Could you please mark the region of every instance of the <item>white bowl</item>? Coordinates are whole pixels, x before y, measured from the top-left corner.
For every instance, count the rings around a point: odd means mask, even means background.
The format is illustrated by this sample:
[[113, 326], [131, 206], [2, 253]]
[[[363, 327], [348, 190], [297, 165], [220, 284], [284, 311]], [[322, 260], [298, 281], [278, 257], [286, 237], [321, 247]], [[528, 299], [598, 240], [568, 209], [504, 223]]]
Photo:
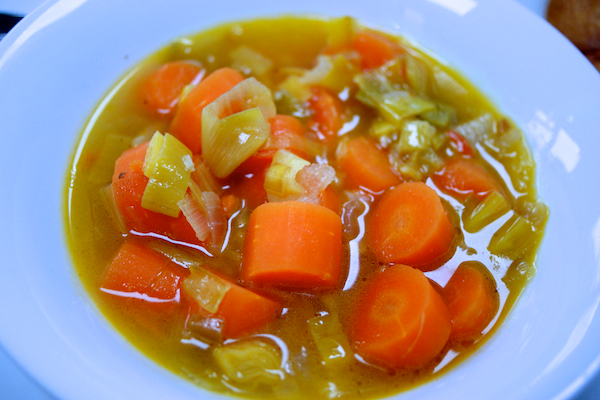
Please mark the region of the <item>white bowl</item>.
[[498, 332], [468, 360], [439, 379], [397, 396], [403, 399], [565, 399], [574, 395], [596, 371], [600, 362], [600, 317], [596, 314], [600, 303], [600, 225], [599, 178], [600, 76], [578, 51], [541, 19], [509, 0], [304, 0], [300, 2], [222, 0], [218, 1], [172, 0], [151, 3], [145, 0], [61, 0], [43, 4], [0, 42], [0, 257], [0, 342], [13, 358], [39, 383], [60, 399], [212, 399], [221, 397], [204, 391], [152, 363], [126, 342], [97, 311], [80, 284], [70, 261], [64, 238], [64, 189], [70, 160], [86, 120], [114, 83], [140, 60], [179, 35], [195, 32], [225, 21], [283, 14], [354, 15], [365, 23], [410, 37], [465, 74], [523, 128], [528, 137], [538, 165], [539, 194], [552, 211], [538, 261], [538, 272]]

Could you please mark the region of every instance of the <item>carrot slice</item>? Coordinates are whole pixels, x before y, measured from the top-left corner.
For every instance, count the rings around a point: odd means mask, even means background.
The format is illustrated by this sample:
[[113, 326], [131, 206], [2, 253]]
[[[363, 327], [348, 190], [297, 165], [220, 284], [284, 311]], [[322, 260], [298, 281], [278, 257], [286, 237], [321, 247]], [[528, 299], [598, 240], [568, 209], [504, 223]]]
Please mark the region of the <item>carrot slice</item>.
[[392, 170], [391, 165], [384, 150], [380, 149], [373, 141], [361, 136], [348, 140], [345, 146], [345, 152], [340, 161], [340, 167], [348, 176], [351, 185], [356, 186], [360, 186], [375, 192], [379, 192], [401, 183], [400, 179]]
[[491, 321], [498, 306], [497, 292], [494, 287], [493, 278], [474, 265], [465, 262], [458, 267], [451, 278], [443, 289], [443, 295], [447, 302], [453, 317], [454, 322], [451, 334], [451, 338], [460, 340], [475, 339], [480, 336], [483, 330]]
[[330, 185], [324, 190], [319, 194], [319, 198], [320, 204], [326, 207], [334, 212], [339, 215], [341, 214], [342, 210], [342, 203], [340, 197], [336, 191]]
[[154, 114], [161, 115], [168, 118], [172, 117], [178, 104], [181, 93], [185, 86], [191, 84], [195, 81], [201, 79], [204, 70], [197, 62], [185, 61], [175, 61], [164, 64], [151, 74], [144, 80], [141, 90], [142, 103]]
[[114, 173], [112, 179], [112, 195], [117, 208], [122, 215], [128, 229], [140, 232], [153, 232], [167, 235], [170, 231], [170, 225], [172, 218], [143, 208], [141, 204], [144, 191], [148, 182], [148, 178], [143, 174], [142, 169], [148, 143], [144, 143], [126, 151], [116, 160]]
[[125, 297], [135, 297], [152, 302], [156, 300], [162, 300], [178, 302], [178, 295], [183, 279], [188, 274], [186, 270], [175, 265], [166, 257], [133, 239], [125, 241], [113, 259], [102, 277], [100, 286], [102, 290], [117, 294], [121, 293]]
[[452, 326], [451, 314], [443, 299], [422, 272], [409, 266], [399, 264], [375, 273], [360, 296], [350, 326], [350, 336], [356, 347], [359, 354], [369, 361], [386, 367], [397, 368], [418, 368], [426, 365], [440, 353], [448, 341]]
[[169, 132], [175, 136], [182, 142], [195, 154], [199, 153], [201, 149], [201, 137], [202, 125], [201, 120], [202, 114], [202, 110], [209, 104], [222, 94], [228, 91], [243, 80], [243, 76], [238, 71], [226, 67], [214, 71], [203, 80], [193, 89], [188, 93], [179, 106], [174, 118], [171, 123]]
[[361, 65], [363, 69], [370, 69], [379, 67], [392, 59], [402, 52], [402, 48], [393, 40], [381, 34], [371, 31], [360, 31], [356, 33], [353, 43], [353, 48], [361, 55]]
[[312, 96], [309, 100], [309, 107], [313, 110], [313, 115], [309, 123], [310, 129], [316, 132], [321, 140], [327, 141], [336, 137], [338, 132], [343, 127], [343, 105], [339, 99], [323, 87], [311, 87]]
[[469, 159], [460, 158], [450, 161], [445, 165], [443, 169], [435, 173], [432, 177], [434, 184], [443, 191], [459, 199], [464, 200], [471, 194], [480, 199], [484, 198], [493, 191], [498, 189], [498, 186], [493, 178], [484, 167]]
[[216, 315], [216, 316], [224, 320], [223, 333], [224, 338], [232, 338], [239, 337], [264, 325], [273, 320], [281, 310], [282, 306], [277, 302], [238, 285], [232, 284], [231, 288], [227, 292], [222, 300]]
[[454, 228], [437, 193], [422, 182], [404, 183], [385, 193], [375, 207], [373, 214], [368, 223], [367, 231], [369, 243], [377, 258], [382, 262], [407, 264], [427, 271], [436, 260], [449, 251], [455, 235]]
[[288, 201], [279, 203], [266, 203], [256, 208], [251, 214], [246, 241], [242, 272], [245, 281], [263, 285], [273, 285], [305, 289], [318, 289], [335, 287], [339, 283], [342, 234], [341, 218], [327, 207], [299, 201]]

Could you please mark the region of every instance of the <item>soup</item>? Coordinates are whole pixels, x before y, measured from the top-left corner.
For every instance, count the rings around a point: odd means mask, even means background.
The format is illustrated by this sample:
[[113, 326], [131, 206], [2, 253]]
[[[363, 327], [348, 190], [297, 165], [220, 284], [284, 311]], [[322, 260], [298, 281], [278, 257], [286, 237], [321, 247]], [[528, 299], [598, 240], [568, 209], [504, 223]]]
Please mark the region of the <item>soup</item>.
[[477, 350], [498, 326], [535, 270], [535, 259], [548, 211], [536, 196], [534, 163], [519, 129], [464, 78], [406, 40], [360, 26], [351, 17], [329, 19], [282, 17], [226, 24], [190, 37], [180, 38], [143, 61], [117, 83], [91, 117], [69, 172], [67, 235], [76, 270], [88, 292], [105, 316], [132, 344], [161, 365], [206, 389], [243, 397], [328, 398], [376, 398], [394, 394], [436, 378]]

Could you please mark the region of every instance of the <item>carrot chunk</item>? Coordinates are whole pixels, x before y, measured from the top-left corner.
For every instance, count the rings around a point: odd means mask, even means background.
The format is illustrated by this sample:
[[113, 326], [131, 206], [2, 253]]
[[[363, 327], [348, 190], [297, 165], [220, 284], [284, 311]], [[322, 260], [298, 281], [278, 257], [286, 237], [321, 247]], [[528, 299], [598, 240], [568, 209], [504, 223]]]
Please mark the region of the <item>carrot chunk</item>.
[[180, 95], [184, 87], [201, 78], [203, 71], [202, 67], [197, 63], [190, 61], [173, 61], [163, 65], [151, 74], [144, 82], [141, 89], [142, 102], [152, 113], [170, 118], [172, 117], [178, 104]]
[[455, 235], [455, 230], [445, 210], [437, 193], [422, 182], [403, 183], [384, 194], [375, 207], [373, 214], [368, 223], [368, 235], [369, 243], [377, 258], [382, 262], [407, 264], [426, 270], [438, 259], [449, 251]]
[[202, 114], [202, 110], [209, 104], [222, 94], [228, 91], [243, 80], [243, 76], [237, 71], [233, 69], [225, 67], [217, 70], [210, 74], [188, 93], [179, 106], [174, 118], [171, 123], [169, 132], [175, 136], [182, 142], [195, 154], [199, 153], [201, 149]]
[[228, 338], [239, 337], [247, 333], [255, 330], [273, 320], [281, 310], [282, 306], [277, 302], [238, 285], [233, 284], [222, 300], [218, 310], [216, 316], [223, 319], [224, 323], [223, 330], [223, 337]]
[[310, 128], [318, 134], [320, 139], [326, 141], [336, 137], [338, 132], [343, 127], [343, 106], [340, 100], [326, 89], [321, 87], [311, 87], [312, 96], [309, 100], [309, 106], [314, 113], [309, 123]]
[[353, 48], [361, 55], [361, 65], [363, 69], [370, 69], [379, 67], [392, 59], [402, 52], [402, 48], [393, 40], [384, 36], [385, 35], [370, 31], [360, 31], [356, 33], [353, 43]]
[[442, 293], [447, 302], [453, 317], [454, 322], [451, 335], [453, 339], [461, 340], [476, 339], [490, 322], [498, 305], [497, 294], [493, 287], [492, 278], [488, 278], [481, 269], [466, 262], [458, 267], [444, 288]]
[[416, 368], [424, 366], [435, 358], [442, 350], [448, 341], [452, 326], [451, 314], [443, 299], [422, 272], [409, 266], [398, 264], [376, 273], [358, 299], [358, 304], [350, 325], [350, 336], [359, 354], [369, 361], [386, 367], [397, 368]]
[[246, 241], [242, 273], [246, 281], [262, 285], [273, 285], [304, 289], [334, 288], [339, 283], [342, 234], [341, 217], [326, 207], [309, 203], [296, 201], [289, 201], [279, 203], [266, 203], [256, 208], [251, 214]]
[[469, 159], [460, 158], [448, 162], [443, 169], [435, 173], [432, 177], [434, 184], [443, 191], [459, 199], [465, 199], [471, 194], [480, 199], [484, 198], [498, 187], [495, 181], [485, 168]]
[[112, 179], [112, 193], [115, 204], [124, 219], [128, 229], [140, 232], [153, 232], [162, 234], [166, 234], [170, 232], [170, 223], [173, 218], [143, 208], [141, 204], [143, 195], [149, 179], [142, 172], [143, 165], [148, 143], [144, 143], [126, 151], [116, 160], [114, 173]]
[[382, 191], [398, 184], [401, 182], [400, 178], [393, 172], [385, 151], [377, 147], [373, 141], [361, 136], [349, 140], [345, 145], [345, 152], [340, 161], [340, 168], [347, 174], [351, 184], [355, 186], [360, 186], [375, 192]]
[[150, 300], [165, 300], [178, 302], [178, 294], [183, 278], [187, 275], [187, 271], [174, 265], [168, 258], [145, 246], [137, 240], [129, 239], [123, 244], [103, 275], [100, 287], [113, 293], [136, 294], [140, 298]]

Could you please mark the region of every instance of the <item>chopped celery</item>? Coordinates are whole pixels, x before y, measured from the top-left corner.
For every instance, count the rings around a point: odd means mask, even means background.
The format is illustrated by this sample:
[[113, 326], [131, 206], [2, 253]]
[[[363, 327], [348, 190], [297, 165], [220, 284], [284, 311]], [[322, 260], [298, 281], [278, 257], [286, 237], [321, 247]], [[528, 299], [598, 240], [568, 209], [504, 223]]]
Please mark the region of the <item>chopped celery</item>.
[[432, 89], [438, 99], [452, 105], [461, 106], [461, 105], [465, 98], [469, 93], [467, 89], [446, 71], [439, 67], [435, 66], [432, 69]]
[[426, 89], [428, 80], [428, 70], [425, 63], [419, 59], [407, 53], [404, 57], [404, 64], [406, 79], [409, 86], [417, 93], [422, 93]]
[[268, 58], [248, 46], [242, 45], [231, 51], [230, 56], [232, 60], [232, 67], [239, 70], [247, 75], [263, 76], [271, 71], [273, 67], [273, 62]]
[[326, 314], [314, 317], [308, 320], [309, 329], [322, 358], [322, 364], [329, 365], [336, 363], [349, 361], [353, 356], [352, 350], [348, 340], [343, 331], [342, 326], [337, 317], [331, 314]]
[[153, 135], [151, 139], [147, 149], [146, 154], [143, 165], [143, 172], [146, 177], [150, 178], [157, 164], [157, 161], [164, 142], [164, 136], [160, 132], [156, 131]]
[[264, 144], [270, 134], [270, 127], [267, 121], [276, 114], [276, 109], [270, 90], [252, 77], [243, 81], [205, 107], [202, 113], [202, 156], [211, 170], [217, 177], [222, 178], [227, 176]]
[[375, 70], [362, 73], [355, 76], [354, 81], [358, 84], [359, 90], [356, 95], [356, 98], [363, 103], [376, 109], [384, 119], [393, 124], [400, 125], [405, 118], [418, 115], [428, 111], [432, 111], [436, 109], [436, 104], [422, 97], [413, 95], [407, 91], [402, 89], [399, 85], [395, 85], [380, 71]]
[[296, 180], [296, 176], [299, 171], [306, 166], [311, 165], [309, 162], [289, 151], [280, 149], [275, 154], [271, 165], [267, 171], [265, 178], [264, 185], [269, 201], [280, 201], [292, 195], [300, 194], [305, 192], [305, 188]]
[[270, 126], [263, 114], [258, 107], [252, 108], [229, 116], [220, 120], [213, 114], [207, 111], [208, 106], [203, 110], [202, 125], [202, 142], [203, 156], [211, 171], [219, 178], [223, 178], [229, 175], [264, 144], [270, 134]]
[[350, 45], [354, 38], [357, 27], [356, 21], [352, 17], [344, 16], [345, 17], [333, 18], [327, 22], [327, 46], [331, 49], [336, 50], [344, 48]]
[[288, 97], [294, 101], [299, 103], [306, 102], [311, 98], [312, 94], [307, 84], [302, 82], [300, 76], [296, 75], [292, 75], [287, 78], [280, 84], [278, 89], [283, 93], [285, 93]]
[[191, 161], [191, 151], [177, 139], [170, 134], [166, 134], [156, 155], [148, 161], [149, 180], [144, 192], [142, 199], [142, 207], [152, 211], [164, 214], [173, 217], [178, 217], [180, 210], [177, 203], [182, 200], [189, 184], [193, 165]]
[[513, 262], [508, 269], [505, 275], [502, 279], [508, 289], [512, 293], [516, 293], [522, 289], [525, 285], [533, 276], [535, 272], [535, 266], [529, 262], [525, 260], [518, 259]]
[[489, 113], [485, 113], [480, 116], [453, 128], [453, 130], [460, 134], [472, 143], [484, 143], [488, 138], [493, 137], [493, 131], [494, 117]]
[[474, 233], [479, 231], [503, 215], [510, 211], [510, 206], [504, 197], [496, 191], [494, 191], [475, 207], [470, 213], [465, 210], [463, 214], [463, 221], [465, 230], [471, 233]]
[[419, 114], [419, 116], [433, 125], [439, 128], [445, 128], [452, 124], [456, 119], [456, 110], [452, 107], [444, 104], [438, 103], [435, 110], [426, 111], [426, 112]]
[[252, 387], [253, 388], [264, 386], [270, 387], [283, 379], [285, 373], [282, 367], [282, 357], [278, 348], [259, 339], [251, 339], [249, 340], [237, 341], [225, 344], [214, 349], [213, 354], [218, 365], [219, 365], [227, 379], [238, 385], [242, 385], [246, 388]]
[[229, 283], [213, 274], [203, 268], [194, 268], [191, 273], [183, 282], [183, 288], [189, 296], [195, 300], [199, 306], [210, 313], [216, 313], [224, 297], [231, 287]]
[[319, 84], [335, 93], [339, 93], [346, 89], [348, 89], [354, 92], [356, 85], [353, 78], [359, 72], [356, 60], [351, 59], [352, 53], [346, 53], [342, 54], [338, 54], [331, 56], [329, 56], [331, 60], [331, 68], [329, 72], [319, 83]]
[[513, 215], [492, 237], [488, 249], [491, 253], [507, 257], [514, 260], [521, 256], [528, 248], [534, 247], [543, 231], [538, 229], [527, 219], [518, 215]]

